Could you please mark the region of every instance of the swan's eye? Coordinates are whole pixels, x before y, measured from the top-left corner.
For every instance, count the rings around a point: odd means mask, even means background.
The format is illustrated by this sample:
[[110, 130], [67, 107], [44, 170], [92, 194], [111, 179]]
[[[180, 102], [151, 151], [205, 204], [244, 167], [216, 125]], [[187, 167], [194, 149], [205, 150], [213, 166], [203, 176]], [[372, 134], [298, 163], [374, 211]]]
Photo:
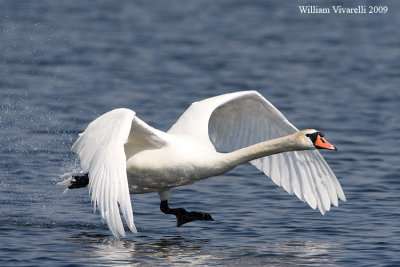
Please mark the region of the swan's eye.
[[307, 134], [306, 133], [306, 137], [310, 138], [313, 144], [314, 143], [315, 143], [319, 135], [320, 136], [321, 136], [320, 132], [316, 132]]

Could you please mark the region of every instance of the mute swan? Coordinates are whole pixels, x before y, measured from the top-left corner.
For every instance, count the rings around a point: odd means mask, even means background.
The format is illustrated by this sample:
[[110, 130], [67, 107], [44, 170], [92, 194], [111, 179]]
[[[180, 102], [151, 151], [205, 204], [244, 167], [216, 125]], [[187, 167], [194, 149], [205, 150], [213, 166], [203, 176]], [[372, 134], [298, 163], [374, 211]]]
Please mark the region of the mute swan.
[[193, 103], [167, 132], [160, 131], [148, 125], [137, 117], [134, 111], [127, 109], [116, 109], [104, 114], [89, 124], [85, 131], [80, 134], [72, 149], [79, 157], [83, 173], [71, 177], [60, 184], [67, 185], [69, 189], [83, 187], [88, 184], [94, 209], [98, 208], [102, 217], [115, 237], [126, 236], [120, 215], [121, 211], [130, 230], [136, 234], [131, 204], [130, 194], [158, 192], [161, 200], [160, 208], [163, 213], [176, 215], [178, 226], [194, 220], [213, 220], [210, 214], [198, 212], [188, 212], [182, 208], [172, 209], [168, 206], [171, 190], [175, 187], [194, 183], [203, 179], [223, 174], [248, 161], [272, 179], [278, 185], [308, 204], [314, 209], [318, 207], [322, 214], [329, 210], [331, 205], [338, 206], [338, 198], [345, 201], [345, 196], [337, 178], [316, 148], [321, 149], [337, 150], [334, 146], [327, 142], [321, 132], [311, 129], [299, 131], [270, 103], [256, 91], [244, 91], [217, 96]]

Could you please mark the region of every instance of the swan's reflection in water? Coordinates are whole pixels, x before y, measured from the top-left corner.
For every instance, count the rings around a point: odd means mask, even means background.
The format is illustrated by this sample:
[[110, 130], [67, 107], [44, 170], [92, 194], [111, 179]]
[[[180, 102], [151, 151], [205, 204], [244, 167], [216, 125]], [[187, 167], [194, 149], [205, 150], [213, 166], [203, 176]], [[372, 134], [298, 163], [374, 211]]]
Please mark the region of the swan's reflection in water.
[[85, 262], [92, 266], [97, 265], [116, 265], [129, 264], [133, 266], [154, 265], [177, 266], [182, 265], [186, 266], [195, 265], [231, 265], [235, 266], [275, 264], [282, 265], [298, 265], [302, 264], [332, 266], [332, 255], [338, 245], [333, 243], [308, 241], [307, 242], [293, 241], [288, 241], [281, 243], [260, 243], [256, 246], [231, 247], [228, 243], [226, 247], [217, 242], [206, 239], [195, 238], [191, 239], [178, 236], [165, 236], [157, 238], [142, 235], [138, 237], [138, 241], [130, 240], [121, 240], [115, 239], [110, 236], [104, 236], [85, 234], [72, 237], [74, 241], [86, 245], [87, 249], [81, 251], [75, 255]]

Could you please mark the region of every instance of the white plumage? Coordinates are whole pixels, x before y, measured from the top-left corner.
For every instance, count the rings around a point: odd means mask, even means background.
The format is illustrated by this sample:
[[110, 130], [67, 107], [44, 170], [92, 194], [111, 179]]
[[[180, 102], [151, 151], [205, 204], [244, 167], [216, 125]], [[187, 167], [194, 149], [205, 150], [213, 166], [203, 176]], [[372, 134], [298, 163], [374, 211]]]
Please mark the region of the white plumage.
[[136, 117], [135, 112], [128, 109], [116, 109], [101, 116], [91, 123], [72, 147], [73, 151], [79, 155], [82, 171], [89, 173], [89, 189], [94, 206], [100, 213], [115, 237], [126, 236], [120, 216], [121, 211], [130, 230], [136, 232], [129, 194], [152, 192], [159, 192], [161, 200], [169, 199], [172, 188], [196, 182], [202, 179], [222, 174], [247, 161], [271, 178], [278, 186], [282, 186], [288, 193], [294, 194], [301, 200], [308, 203], [313, 209], [318, 208], [322, 214], [329, 210], [331, 205], [338, 206], [338, 198], [345, 201], [344, 193], [335, 175], [309, 138], [304, 137], [306, 133], [312, 133], [316, 130], [305, 130], [300, 132], [270, 103], [256, 91], [245, 91], [218, 96], [193, 103], [167, 133], [155, 129]]

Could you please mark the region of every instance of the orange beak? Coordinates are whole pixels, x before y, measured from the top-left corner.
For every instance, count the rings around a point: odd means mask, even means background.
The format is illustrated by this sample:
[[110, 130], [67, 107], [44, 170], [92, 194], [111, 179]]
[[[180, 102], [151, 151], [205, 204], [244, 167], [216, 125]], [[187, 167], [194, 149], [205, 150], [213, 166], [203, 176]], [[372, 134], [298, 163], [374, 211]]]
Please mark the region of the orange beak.
[[325, 149], [337, 151], [337, 148], [325, 140], [325, 138], [320, 136], [321, 135], [318, 135], [316, 140], [315, 142], [315, 146], [321, 149]]

